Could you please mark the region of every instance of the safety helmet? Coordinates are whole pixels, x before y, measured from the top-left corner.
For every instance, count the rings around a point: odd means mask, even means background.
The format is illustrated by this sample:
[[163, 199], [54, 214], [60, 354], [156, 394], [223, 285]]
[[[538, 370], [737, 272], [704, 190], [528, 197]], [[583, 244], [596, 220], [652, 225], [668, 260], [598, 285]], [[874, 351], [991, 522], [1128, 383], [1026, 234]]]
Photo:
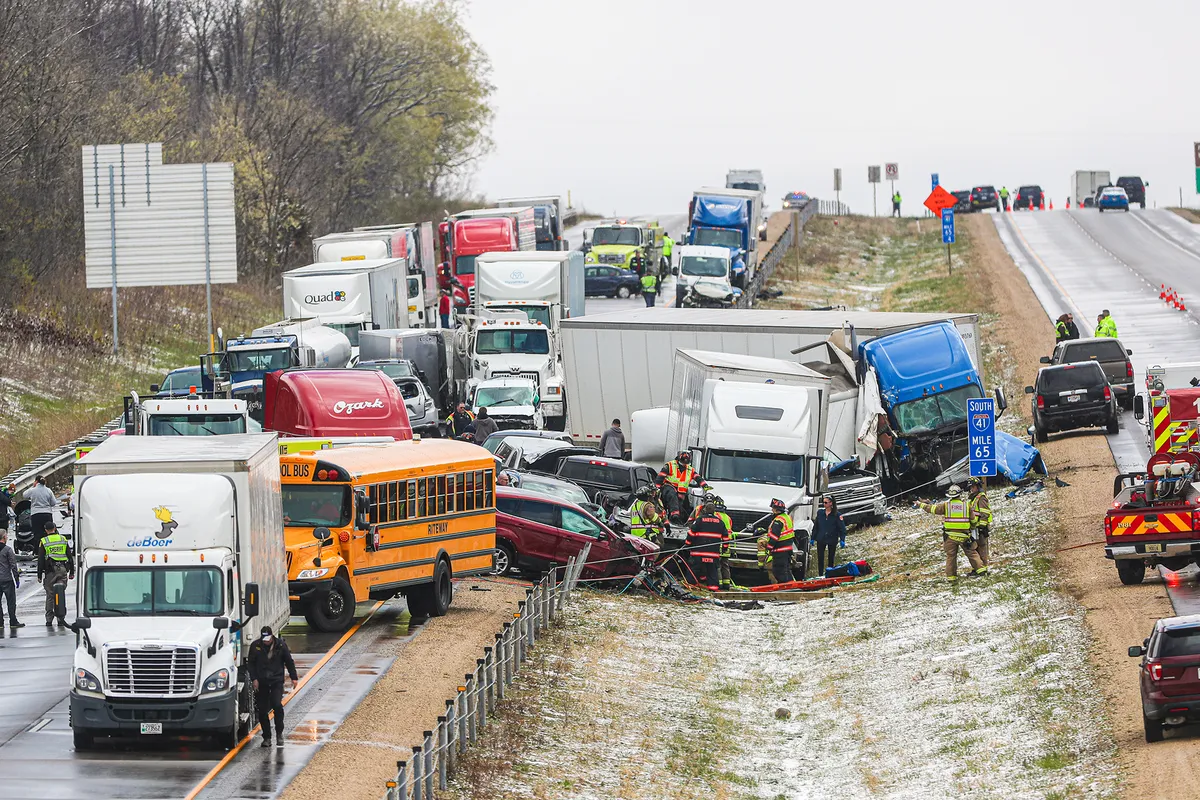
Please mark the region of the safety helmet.
[[977, 489], [982, 488], [983, 483], [980, 477], [972, 477], [968, 479], [967, 485], [969, 489]]
[[773, 512], [780, 513], [784, 512], [786, 510], [786, 506], [784, 502], [777, 498], [775, 498], [770, 501], [770, 508]]
[[680, 451], [677, 455], [676, 460], [682, 463], [686, 464], [690, 463], [691, 458], [689, 451]]
[[719, 496], [714, 495], [712, 501], [716, 508], [722, 510], [726, 509], [725, 501]]
[[958, 497], [962, 493], [962, 489], [956, 484], [950, 486], [947, 492], [949, 497]]
[[646, 485], [639, 488], [636, 492], [635, 496], [640, 499], [645, 500], [649, 499], [653, 496], [655, 492], [654, 488], [648, 485]]
[[714, 502], [716, 497], [714, 493], [710, 490], [706, 489], [703, 494], [703, 502], [706, 504]]

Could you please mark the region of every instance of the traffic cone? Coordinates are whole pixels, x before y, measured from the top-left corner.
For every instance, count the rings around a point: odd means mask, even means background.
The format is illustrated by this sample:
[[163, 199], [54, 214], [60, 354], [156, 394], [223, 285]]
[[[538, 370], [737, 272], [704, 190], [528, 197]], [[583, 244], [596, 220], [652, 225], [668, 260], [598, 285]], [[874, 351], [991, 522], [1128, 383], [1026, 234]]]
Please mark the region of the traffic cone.
[[1177, 310], [1183, 311], [1187, 311], [1186, 305], [1182, 297], [1178, 297], [1176, 302], [1176, 306]]
[[1039, 204], [1038, 209], [1039, 210], [1045, 210], [1045, 206], [1044, 201]]
[[1166, 293], [1165, 284], [1160, 284], [1160, 299], [1165, 300], [1166, 298]]
[[1052, 210], [1054, 209], [1053, 203], [1051, 199], [1049, 202], [1049, 209]]

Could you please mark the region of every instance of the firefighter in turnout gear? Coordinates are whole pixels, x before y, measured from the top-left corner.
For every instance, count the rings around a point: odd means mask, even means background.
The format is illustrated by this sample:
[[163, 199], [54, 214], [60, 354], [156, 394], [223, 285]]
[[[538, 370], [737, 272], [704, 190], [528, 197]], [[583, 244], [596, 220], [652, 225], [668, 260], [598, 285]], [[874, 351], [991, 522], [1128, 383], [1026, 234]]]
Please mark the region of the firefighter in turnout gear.
[[642, 538], [657, 540], [662, 527], [662, 519], [657, 504], [653, 501], [654, 487], [644, 486], [637, 491], [635, 500], [630, 509], [630, 534]]
[[698, 482], [700, 486], [707, 487], [704, 481], [698, 477], [696, 470], [690, 465], [691, 457], [689, 451], [680, 451], [674, 460], [665, 464], [659, 473], [674, 492], [665, 491], [663, 499], [672, 520], [680, 521], [690, 516], [690, 503], [688, 499], [688, 489], [694, 482]]
[[947, 580], [951, 582], [957, 581], [957, 564], [958, 552], [960, 548], [964, 551], [972, 568], [970, 575], [982, 574], [982, 564], [972, 535], [977, 519], [970, 500], [964, 497], [959, 486], [953, 484], [948, 491], [948, 499], [942, 503], [932, 504], [921, 502], [912, 504], [917, 508], [934, 515], [943, 517], [943, 539], [946, 562], [945, 572]]
[[989, 539], [990, 535], [990, 527], [993, 517], [992, 511], [985, 491], [982, 479], [976, 477], [969, 480], [968, 485], [971, 509], [975, 517], [975, 529], [978, 555], [982, 566], [976, 571], [981, 574], [987, 573], [989, 569], [990, 557]]
[[685, 541], [685, 547], [697, 581], [710, 590], [717, 591], [719, 587], [719, 563], [722, 550], [729, 539], [725, 522], [718, 514], [714, 503], [703, 505], [702, 513], [689, 525], [689, 533]]
[[721, 548], [721, 553], [719, 567], [719, 585], [722, 590], [734, 590], [743, 588], [733, 583], [729, 564], [729, 560], [732, 554], [732, 548], [735, 537], [731, 519], [727, 512], [725, 504], [721, 497], [715, 496], [712, 501], [717, 515], [724, 523], [727, 537]]
[[774, 581], [779, 584], [791, 582], [795, 579], [791, 570], [791, 565], [795, 535], [794, 524], [782, 500], [771, 499], [770, 508], [774, 516], [768, 529], [768, 548], [771, 554], [771, 567]]

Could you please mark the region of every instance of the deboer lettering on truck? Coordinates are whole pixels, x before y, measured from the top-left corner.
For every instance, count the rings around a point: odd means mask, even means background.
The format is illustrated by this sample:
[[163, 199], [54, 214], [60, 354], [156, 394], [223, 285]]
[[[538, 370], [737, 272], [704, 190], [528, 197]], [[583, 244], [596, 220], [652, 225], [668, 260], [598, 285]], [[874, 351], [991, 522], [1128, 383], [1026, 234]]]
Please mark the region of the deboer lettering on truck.
[[71, 681], [70, 718], [76, 750], [88, 749], [98, 735], [213, 735], [229, 749], [254, 725], [245, 656], [264, 624], [278, 631], [289, 618], [280, 491], [278, 443], [273, 433], [204, 437], [113, 436], [75, 464], [75, 539], [78, 552], [76, 647]]
[[296, 452], [280, 459], [290, 598], [295, 612], [304, 615], [311, 626], [324, 631], [341, 631], [351, 626], [357, 601], [388, 598], [403, 592], [413, 616], [439, 616], [445, 614], [452, 600], [451, 578], [490, 573], [495, 545], [494, 472], [490, 454], [471, 444], [447, 440], [420, 440], [370, 446], [349, 446], [318, 452]]

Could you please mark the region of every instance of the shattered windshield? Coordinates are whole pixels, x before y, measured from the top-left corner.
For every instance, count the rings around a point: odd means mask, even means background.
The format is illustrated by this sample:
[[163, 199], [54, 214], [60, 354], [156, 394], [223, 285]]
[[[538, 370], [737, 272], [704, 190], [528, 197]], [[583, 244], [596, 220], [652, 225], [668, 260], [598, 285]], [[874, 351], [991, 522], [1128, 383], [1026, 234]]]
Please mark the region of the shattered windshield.
[[981, 397], [982, 393], [977, 385], [970, 384], [961, 388], [921, 398], [901, 404], [893, 410], [899, 432], [908, 435], [935, 431], [943, 427], [965, 423], [967, 399]]

